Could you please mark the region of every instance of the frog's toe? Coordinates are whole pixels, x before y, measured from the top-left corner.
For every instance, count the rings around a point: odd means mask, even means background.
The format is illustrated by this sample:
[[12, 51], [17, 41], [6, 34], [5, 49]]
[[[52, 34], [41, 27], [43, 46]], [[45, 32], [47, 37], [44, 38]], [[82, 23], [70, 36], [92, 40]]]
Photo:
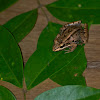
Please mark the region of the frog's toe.
[[64, 54], [69, 53], [72, 51], [70, 50], [63, 50], [66, 51]]

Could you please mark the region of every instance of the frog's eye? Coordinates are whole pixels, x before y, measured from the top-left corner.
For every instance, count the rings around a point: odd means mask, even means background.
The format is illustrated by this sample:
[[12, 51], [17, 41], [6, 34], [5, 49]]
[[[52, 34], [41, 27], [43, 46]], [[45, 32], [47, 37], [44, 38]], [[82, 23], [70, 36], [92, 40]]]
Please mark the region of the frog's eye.
[[66, 45], [64, 44], [59, 46], [61, 47], [59, 48], [62, 48]]
[[61, 46], [60, 47], [64, 45], [63, 43], [59, 45]]

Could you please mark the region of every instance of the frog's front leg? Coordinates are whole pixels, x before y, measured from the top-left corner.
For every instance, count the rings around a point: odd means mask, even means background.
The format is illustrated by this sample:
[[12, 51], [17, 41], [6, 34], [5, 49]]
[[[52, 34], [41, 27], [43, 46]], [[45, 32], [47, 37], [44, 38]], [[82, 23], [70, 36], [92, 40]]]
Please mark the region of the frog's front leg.
[[73, 43], [71, 44], [70, 45], [69, 50], [65, 50], [63, 51], [68, 51], [64, 53], [69, 53], [74, 51], [77, 46], [77, 44]]

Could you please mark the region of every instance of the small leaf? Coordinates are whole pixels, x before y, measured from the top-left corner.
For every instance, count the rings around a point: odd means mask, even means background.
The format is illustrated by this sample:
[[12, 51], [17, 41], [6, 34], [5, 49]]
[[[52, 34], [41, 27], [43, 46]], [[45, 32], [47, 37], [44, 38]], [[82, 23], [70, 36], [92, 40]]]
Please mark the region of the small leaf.
[[6, 0], [0, 0], [0, 12], [6, 9], [13, 4], [19, 0], [8, 0], [10, 1]]
[[71, 22], [79, 20], [82, 20], [83, 23], [88, 23], [90, 22], [94, 24], [100, 24], [100, 1], [96, 0], [76, 0], [78, 1], [74, 0], [59, 0], [55, 2], [46, 6], [50, 13], [57, 18], [63, 21]]
[[35, 25], [37, 18], [37, 9], [30, 11], [17, 16], [10, 20], [6, 23], [3, 25], [3, 26], [9, 30], [13, 35], [17, 42], [20, 42], [32, 29]]
[[16, 100], [15, 96], [6, 88], [2, 86], [0, 86], [0, 100]]
[[93, 88], [84, 86], [76, 85], [67, 85], [69, 86], [58, 87], [45, 92], [36, 97], [35, 100], [99, 100], [100, 98], [100, 90], [98, 89]]
[[[53, 52], [52, 49], [54, 43], [53, 41], [58, 33], [59, 33], [59, 27], [60, 29], [61, 25], [55, 23], [49, 22], [49, 23], [45, 29], [42, 32], [38, 41], [37, 49], [29, 59], [27, 63], [26, 64], [24, 72], [25, 79], [27, 87], [27, 89], [30, 89], [43, 81], [48, 78], [54, 75], [55, 75], [60, 72], [63, 71], [65, 76], [68, 75], [70, 76], [70, 80], [67, 80], [66, 84], [69, 81], [70, 84], [80, 84], [84, 85], [85, 83], [85, 81], [82, 75], [81, 75], [86, 67], [86, 63], [87, 64], [85, 55], [84, 50], [84, 46], [78, 46], [74, 52], [66, 54], [65, 53], [64, 55], [65, 51]], [[67, 72], [69, 68], [69, 74], [65, 73], [67, 69]], [[78, 77], [75, 77], [75, 74], [78, 73]], [[75, 62], [75, 61], [77, 61], [76, 65]], [[65, 71], [62, 70], [66, 69], [65, 70]], [[73, 80], [71, 79], [74, 78]], [[82, 77], [82, 81], [81, 79]], [[77, 65], [78, 64], [80, 65]], [[79, 83], [80, 82], [82, 83]]]
[[0, 80], [6, 81], [11, 83], [19, 87], [22, 87], [23, 77], [23, 63], [21, 53], [19, 48], [15, 40], [9, 31], [4, 28], [5, 27], [0, 26]]

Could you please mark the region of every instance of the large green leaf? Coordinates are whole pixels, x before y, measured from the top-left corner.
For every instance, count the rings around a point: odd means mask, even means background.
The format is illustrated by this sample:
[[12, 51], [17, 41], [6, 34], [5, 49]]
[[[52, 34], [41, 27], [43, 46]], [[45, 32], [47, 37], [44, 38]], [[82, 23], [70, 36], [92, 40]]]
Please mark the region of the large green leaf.
[[100, 0], [76, 0], [78, 1], [74, 0], [59, 0], [55, 2], [46, 6], [50, 13], [56, 17], [57, 18], [64, 21], [70, 22], [80, 20], [82, 20], [83, 23], [88, 23], [90, 22], [94, 24], [100, 24]]
[[100, 90], [98, 89], [93, 88], [89, 87], [82, 86], [78, 85], [70, 85], [68, 86], [58, 87], [45, 92], [36, 97], [34, 100], [99, 100], [100, 98]]
[[37, 18], [37, 9], [30, 11], [17, 16], [12, 19], [3, 25], [3, 26], [9, 30], [13, 35], [17, 42], [20, 42], [32, 29], [35, 25]]
[[[84, 70], [86, 67], [86, 60], [84, 52], [84, 47], [82, 46], [78, 46], [74, 52], [66, 54], [65, 53], [64, 55], [65, 51], [54, 52], [52, 51], [53, 43], [54, 38], [55, 38], [59, 31], [59, 29], [61, 26], [61, 25], [54, 23], [49, 22], [49, 23], [46, 28], [42, 32], [38, 41], [37, 49], [29, 59], [27, 63], [26, 64], [24, 72], [26, 84], [28, 89], [30, 89], [38, 84], [49, 77], [55, 75], [55, 73], [57, 73], [66, 69], [64, 72], [64, 75], [69, 76], [70, 80], [65, 80], [69, 83], [67, 84], [80, 84], [85, 85], [85, 81], [83, 76], [81, 75]], [[69, 70], [69, 73], [65, 73], [65, 72], [68, 68]], [[70, 73], [71, 70], [72, 73]], [[74, 63], [77, 62], [76, 64]]]
[[0, 12], [4, 10], [13, 4], [17, 1], [19, 0], [0, 0]]
[[16, 100], [15, 96], [6, 88], [2, 86], [0, 86], [0, 100]]
[[0, 26], [0, 78], [1, 80], [9, 82], [19, 87], [22, 87], [23, 79], [23, 63], [21, 53], [19, 48], [15, 40], [9, 31], [4, 28], [5, 27]]

